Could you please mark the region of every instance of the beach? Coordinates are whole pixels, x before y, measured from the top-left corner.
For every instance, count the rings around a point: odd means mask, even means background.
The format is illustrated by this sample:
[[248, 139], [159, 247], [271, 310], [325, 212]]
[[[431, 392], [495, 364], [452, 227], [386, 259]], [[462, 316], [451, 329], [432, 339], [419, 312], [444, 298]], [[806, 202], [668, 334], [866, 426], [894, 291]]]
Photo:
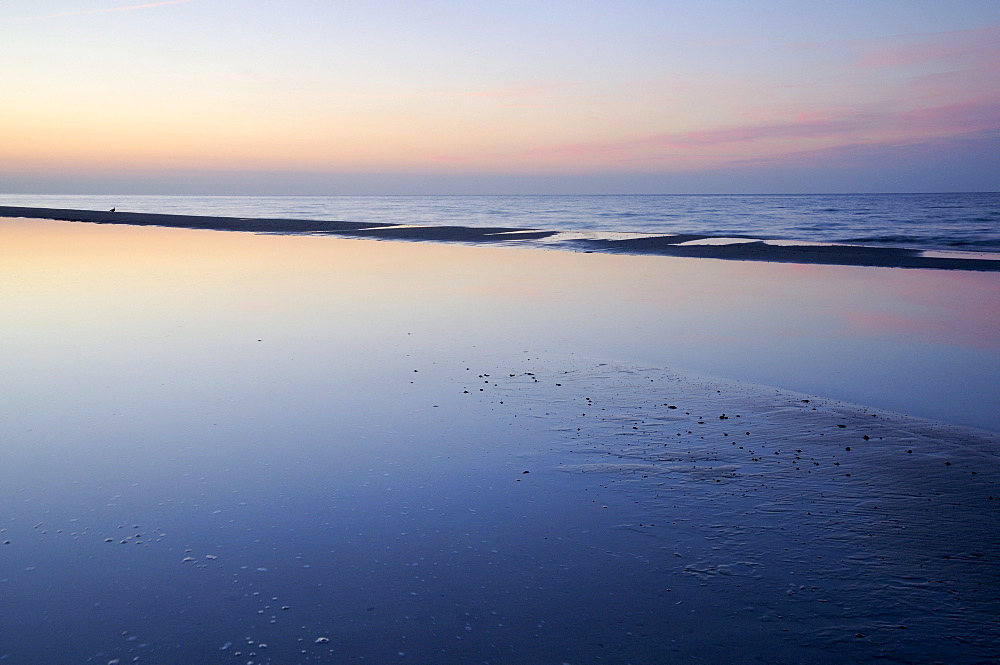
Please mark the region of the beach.
[[0, 208], [3, 394], [2, 547], [0, 657], [13, 662], [355, 662], [750, 663], [987, 662], [997, 658], [1000, 483], [998, 298], [1000, 283], [991, 259], [927, 256], [923, 252], [757, 243], [682, 244], [706, 238], [590, 238], [587, 243], [545, 244], [552, 232], [505, 227], [377, 227], [356, 223], [15, 209]]
[[5, 87], [0, 162], [0, 665], [1000, 665], [1000, 3], [480, 2], [274, 3], [191, 0], [0, 2]]

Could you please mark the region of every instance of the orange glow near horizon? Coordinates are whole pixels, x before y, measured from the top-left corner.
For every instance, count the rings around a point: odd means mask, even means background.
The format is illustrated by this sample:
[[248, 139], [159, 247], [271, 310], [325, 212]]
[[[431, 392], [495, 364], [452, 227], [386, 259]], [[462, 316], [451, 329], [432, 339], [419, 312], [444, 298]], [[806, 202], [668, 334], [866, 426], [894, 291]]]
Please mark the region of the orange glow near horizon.
[[[1000, 25], [994, 24], [905, 35], [859, 36], [845, 24], [843, 38], [821, 41], [803, 24], [722, 38], [717, 34], [656, 29], [640, 11], [620, 7], [614, 15], [591, 9], [570, 17], [554, 11], [518, 32], [504, 32], [507, 15], [462, 10], [436, 23], [409, 9], [383, 16], [311, 3], [277, 17], [248, 8], [236, 23], [226, 6], [193, 0], [96, 6], [83, 0], [71, 0], [62, 11], [26, 19], [0, 7], [0, 59], [20, 63], [9, 71], [9, 86], [19, 91], [0, 108], [0, 169], [9, 174], [127, 169], [140, 171], [183, 170], [543, 174], [677, 173], [815, 163], [849, 150], [884, 151], [915, 144], [953, 144], [1000, 131], [1000, 94], [988, 82], [1000, 80]], [[695, 10], [674, 19], [700, 26], [728, 18]]]

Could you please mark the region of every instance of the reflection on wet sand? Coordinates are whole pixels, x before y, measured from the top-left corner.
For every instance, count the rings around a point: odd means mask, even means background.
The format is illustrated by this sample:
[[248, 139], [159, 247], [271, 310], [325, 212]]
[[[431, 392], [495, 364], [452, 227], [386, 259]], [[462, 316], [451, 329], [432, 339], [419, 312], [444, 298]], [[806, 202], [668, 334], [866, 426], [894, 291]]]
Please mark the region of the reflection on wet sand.
[[[0, 220], [0, 372], [3, 376], [0, 558], [0, 656], [13, 663], [82, 662], [418, 662], [736, 662], [746, 659], [831, 663], [930, 658], [961, 664], [984, 661], [997, 638], [988, 577], [995, 568], [996, 436], [836, 402], [883, 377], [912, 414], [937, 401], [952, 422], [968, 421], [959, 400], [990, 400], [997, 354], [990, 309], [969, 305], [996, 292], [992, 274], [782, 265], [12, 220]], [[814, 373], [828, 398], [677, 373], [675, 365], [745, 377], [763, 371], [787, 387]], [[919, 384], [940, 378], [963, 384], [956, 397], [944, 397]]]

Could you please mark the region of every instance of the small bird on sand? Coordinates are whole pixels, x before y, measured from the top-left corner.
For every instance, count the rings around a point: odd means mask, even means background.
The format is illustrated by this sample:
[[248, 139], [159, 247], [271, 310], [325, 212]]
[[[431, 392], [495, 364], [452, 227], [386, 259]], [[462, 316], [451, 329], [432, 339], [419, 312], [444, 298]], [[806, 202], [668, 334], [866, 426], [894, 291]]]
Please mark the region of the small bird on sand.
[[116, 209], [114, 207], [110, 209], [110, 212], [115, 212]]

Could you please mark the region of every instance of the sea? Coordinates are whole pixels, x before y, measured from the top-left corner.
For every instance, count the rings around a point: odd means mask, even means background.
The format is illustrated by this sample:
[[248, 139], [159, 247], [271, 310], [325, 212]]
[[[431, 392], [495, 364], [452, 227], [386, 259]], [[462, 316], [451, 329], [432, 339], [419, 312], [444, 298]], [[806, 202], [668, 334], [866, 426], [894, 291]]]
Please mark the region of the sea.
[[591, 233], [694, 234], [723, 237], [739, 237], [951, 251], [1000, 252], [1000, 192], [978, 193], [836, 194], [807, 195], [432, 195], [366, 196], [170, 196], [148, 195], [0, 195], [0, 205], [105, 210], [221, 216], [349, 221], [386, 225], [441, 225], [475, 227], [507, 227]]

